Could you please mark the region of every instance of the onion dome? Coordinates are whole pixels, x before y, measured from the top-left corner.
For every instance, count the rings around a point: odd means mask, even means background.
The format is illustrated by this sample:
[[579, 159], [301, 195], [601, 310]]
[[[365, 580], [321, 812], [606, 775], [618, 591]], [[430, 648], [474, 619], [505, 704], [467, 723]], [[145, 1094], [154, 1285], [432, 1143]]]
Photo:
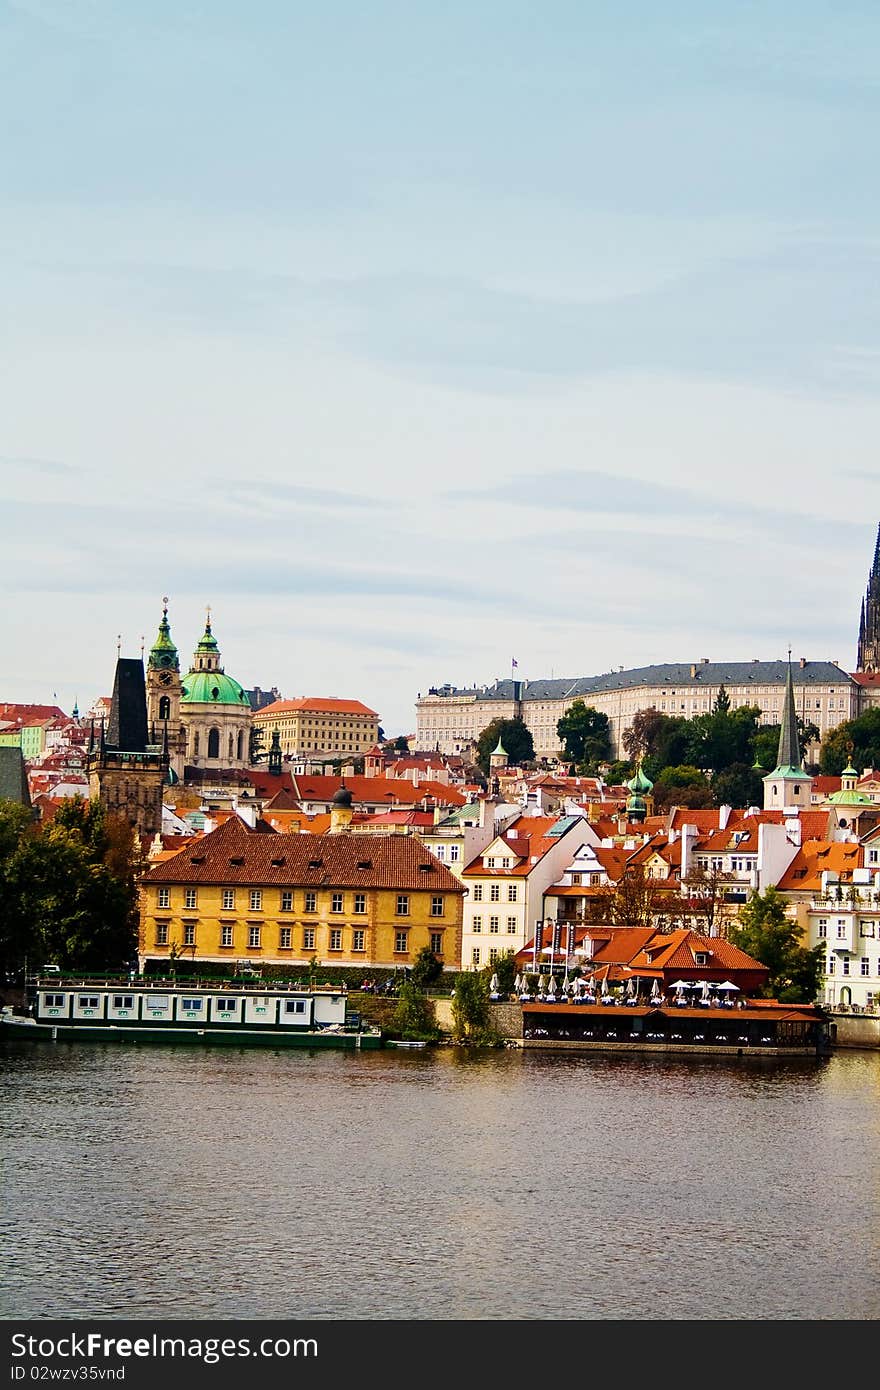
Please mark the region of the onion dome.
[[652, 792], [654, 784], [644, 773], [640, 762], [633, 777], [624, 784], [635, 798], [642, 798], [648, 795]]
[[343, 784], [337, 790], [331, 800], [331, 805], [348, 809], [351, 809], [353, 805], [353, 795], [350, 789]]

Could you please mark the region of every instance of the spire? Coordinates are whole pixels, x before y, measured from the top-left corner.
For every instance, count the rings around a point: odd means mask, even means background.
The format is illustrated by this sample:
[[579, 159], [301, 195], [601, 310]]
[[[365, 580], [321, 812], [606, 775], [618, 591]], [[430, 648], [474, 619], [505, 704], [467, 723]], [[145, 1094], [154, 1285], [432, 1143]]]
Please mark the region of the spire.
[[159, 625], [158, 633], [149, 655], [148, 669], [179, 669], [179, 661], [178, 652], [171, 636], [170, 627], [168, 620], [168, 599], [165, 595], [162, 600], [163, 606], [162, 618]]
[[791, 664], [791, 649], [789, 649], [787, 677], [783, 716], [777, 755], [777, 769], [790, 768], [802, 770], [802, 755], [798, 733]]
[[866, 591], [862, 604], [858, 646], [857, 671], [876, 671], [880, 666], [880, 526], [878, 532], [871, 571], [869, 573]]

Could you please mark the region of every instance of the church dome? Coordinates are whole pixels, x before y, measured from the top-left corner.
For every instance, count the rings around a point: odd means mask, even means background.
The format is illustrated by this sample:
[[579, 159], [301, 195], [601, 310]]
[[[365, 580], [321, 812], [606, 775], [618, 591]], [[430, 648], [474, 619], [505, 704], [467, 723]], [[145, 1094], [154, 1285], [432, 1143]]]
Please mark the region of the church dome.
[[353, 795], [350, 789], [341, 785], [332, 798], [331, 805], [350, 809], [353, 804]]
[[651, 793], [654, 784], [644, 773], [640, 764], [639, 764], [633, 777], [624, 784], [631, 793], [636, 797], [643, 797]]
[[233, 706], [250, 708], [249, 698], [242, 686], [233, 678], [217, 669], [205, 671], [189, 671], [183, 680], [180, 705], [190, 705], [195, 704]]

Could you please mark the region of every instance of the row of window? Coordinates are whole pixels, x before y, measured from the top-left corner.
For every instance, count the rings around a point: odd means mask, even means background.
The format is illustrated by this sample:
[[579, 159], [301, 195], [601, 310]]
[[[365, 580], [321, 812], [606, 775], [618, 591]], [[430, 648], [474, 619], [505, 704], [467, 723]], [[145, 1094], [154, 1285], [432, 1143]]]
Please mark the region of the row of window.
[[[295, 896], [293, 890], [281, 890], [279, 894], [278, 910], [292, 913], [295, 909]], [[250, 889], [248, 893], [249, 911], [262, 911], [264, 907], [264, 893], [262, 889]], [[347, 911], [345, 894], [341, 891], [331, 893], [330, 912], [342, 914]], [[318, 911], [317, 892], [309, 890], [303, 893], [302, 911], [308, 913]], [[410, 916], [410, 894], [397, 894], [395, 916]], [[367, 894], [355, 891], [351, 908], [353, 914], [365, 914], [367, 910]], [[222, 911], [234, 911], [236, 907], [236, 889], [223, 889], [222, 894]], [[184, 910], [194, 910], [198, 908], [198, 889], [187, 887], [184, 891]], [[445, 901], [443, 895], [432, 895], [430, 913], [431, 917], [443, 917], [445, 912]], [[157, 893], [157, 909], [167, 909], [171, 907], [170, 888], [158, 888]]]
[[[518, 884], [510, 882], [507, 886], [507, 902], [518, 902]], [[500, 901], [501, 895], [501, 885], [493, 882], [489, 887], [489, 900], [495, 902]], [[473, 885], [472, 892], [473, 901], [478, 902], [483, 900], [483, 885], [478, 883]], [[494, 859], [486, 860], [486, 866], [490, 868], [494, 867]]]
[[430, 848], [440, 862], [446, 862], [446, 851], [448, 848], [448, 862], [453, 863], [459, 862], [460, 858], [460, 846], [456, 844], [431, 844]]
[[[870, 960], [866, 957], [860, 957], [860, 974], [863, 976], [870, 976], [871, 972], [870, 967]], [[851, 962], [849, 957], [843, 956], [841, 963], [841, 975], [848, 976], [851, 972]], [[827, 964], [827, 974], [832, 975], [836, 973], [836, 960], [835, 956], [829, 956]], [[878, 959], [876, 973], [880, 976], [880, 959]]]
[[[861, 938], [875, 938], [875, 921], [859, 919], [859, 934]], [[848, 919], [837, 919], [836, 932], [837, 939], [845, 939], [849, 936]], [[828, 923], [826, 918], [818, 918], [817, 934], [820, 939], [827, 938], [828, 934]]]
[[[499, 949], [495, 948], [490, 948], [488, 954], [488, 963], [492, 964], [499, 961], [501, 953]], [[471, 957], [473, 965], [478, 966], [481, 964], [481, 947], [473, 947]]]
[[[251, 949], [261, 949], [264, 943], [264, 927], [251, 923], [247, 928], [247, 946]], [[344, 930], [341, 926], [329, 930], [328, 948], [332, 953], [345, 950]], [[350, 950], [354, 953], [365, 952], [367, 931], [361, 928], [351, 928]], [[220, 930], [220, 948], [234, 948], [236, 944], [236, 929], [234, 924], [222, 924]], [[278, 927], [278, 950], [292, 950], [294, 946], [294, 929], [290, 927]], [[301, 950], [311, 951], [316, 949], [316, 928], [305, 926], [302, 930]], [[160, 947], [169, 945], [169, 928], [167, 923], [156, 923], [155, 946]], [[395, 953], [408, 953], [408, 930], [400, 929], [395, 932]], [[431, 932], [429, 938], [430, 950], [440, 957], [443, 953], [443, 932]], [[184, 946], [196, 946], [196, 924], [187, 924], [184, 928]]]
[[[488, 920], [490, 934], [498, 934], [500, 931], [500, 918], [497, 916], [490, 916]], [[480, 934], [483, 929], [483, 920], [481, 915], [475, 915], [472, 920], [472, 924], [471, 929], [474, 934]], [[508, 916], [506, 924], [506, 934], [515, 934], [517, 930], [517, 918], [514, 916]]]

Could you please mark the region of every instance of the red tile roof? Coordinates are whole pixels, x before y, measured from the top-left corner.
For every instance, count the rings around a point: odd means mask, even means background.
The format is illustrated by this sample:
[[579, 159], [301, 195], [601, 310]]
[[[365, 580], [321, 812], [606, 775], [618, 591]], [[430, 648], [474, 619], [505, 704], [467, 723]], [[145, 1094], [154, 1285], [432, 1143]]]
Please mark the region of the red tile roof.
[[852, 881], [852, 869], [862, 866], [862, 848], [858, 844], [809, 839], [799, 850], [777, 884], [780, 891], [816, 892], [821, 889], [821, 875], [823, 871], [830, 871], [842, 881]]
[[268, 715], [279, 715], [287, 713], [326, 713], [334, 715], [351, 714], [378, 718], [378, 713], [359, 701], [326, 697], [304, 697], [293, 700], [277, 700], [255, 712], [262, 717]]
[[147, 884], [185, 883], [189, 885], [273, 885], [315, 887], [378, 888], [463, 894], [465, 890], [456, 877], [430, 853], [416, 836], [342, 834], [317, 836], [294, 834], [256, 833], [235, 816], [218, 828], [147, 872], [142, 881]]

